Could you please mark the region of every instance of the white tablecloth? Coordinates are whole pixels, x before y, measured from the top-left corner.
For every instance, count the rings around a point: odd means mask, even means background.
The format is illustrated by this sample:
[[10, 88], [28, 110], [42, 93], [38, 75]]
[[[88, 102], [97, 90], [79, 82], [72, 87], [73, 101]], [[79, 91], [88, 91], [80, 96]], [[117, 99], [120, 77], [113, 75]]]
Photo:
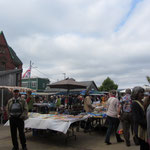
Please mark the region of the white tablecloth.
[[[61, 120], [50, 118], [46, 119], [38, 118], [30, 118], [26, 120], [25, 121], [25, 128], [40, 129], [49, 129], [57, 131], [62, 132], [65, 134], [67, 133], [67, 131], [72, 123], [79, 121], [84, 120], [88, 118], [88, 115], [84, 116], [84, 117], [79, 119], [79, 118], [68, 119], [70, 120], [68, 121]], [[8, 120], [4, 126], [9, 126], [9, 122]]]

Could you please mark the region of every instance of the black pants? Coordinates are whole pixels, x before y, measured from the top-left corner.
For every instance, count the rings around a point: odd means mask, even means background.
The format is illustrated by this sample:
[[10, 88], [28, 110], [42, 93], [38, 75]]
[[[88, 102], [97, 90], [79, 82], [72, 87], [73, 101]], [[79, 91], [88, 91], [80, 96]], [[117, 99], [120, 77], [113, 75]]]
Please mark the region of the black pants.
[[132, 131], [133, 127], [133, 123], [132, 114], [131, 112], [127, 113], [125, 111], [122, 115], [121, 122], [122, 120], [123, 129], [124, 133], [124, 137], [127, 143], [131, 142], [130, 141], [130, 128]]
[[17, 138], [17, 128], [19, 132], [20, 143], [21, 141], [22, 148], [25, 148], [26, 146], [26, 140], [24, 130], [24, 121], [23, 120], [19, 118], [11, 117], [10, 120], [10, 128], [12, 141], [14, 148], [17, 149], [19, 148]]
[[110, 142], [110, 137], [114, 130], [116, 137], [117, 141], [119, 142], [121, 139], [119, 134], [117, 134], [117, 131], [120, 121], [118, 118], [114, 118], [114, 117], [107, 116], [108, 126], [108, 128], [106, 133], [105, 142]]

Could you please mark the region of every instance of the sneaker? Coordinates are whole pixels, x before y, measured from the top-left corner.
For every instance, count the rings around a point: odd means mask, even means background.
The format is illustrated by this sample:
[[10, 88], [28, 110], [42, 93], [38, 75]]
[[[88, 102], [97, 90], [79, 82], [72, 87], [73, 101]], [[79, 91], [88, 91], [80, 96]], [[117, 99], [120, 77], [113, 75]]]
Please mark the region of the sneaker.
[[126, 141], [126, 146], [129, 146], [127, 147], [131, 146], [130, 141]]
[[134, 136], [133, 138], [135, 145], [140, 145], [139, 142], [139, 141], [138, 137]]
[[27, 150], [27, 147], [23, 147], [25, 148], [22, 148], [22, 150]]

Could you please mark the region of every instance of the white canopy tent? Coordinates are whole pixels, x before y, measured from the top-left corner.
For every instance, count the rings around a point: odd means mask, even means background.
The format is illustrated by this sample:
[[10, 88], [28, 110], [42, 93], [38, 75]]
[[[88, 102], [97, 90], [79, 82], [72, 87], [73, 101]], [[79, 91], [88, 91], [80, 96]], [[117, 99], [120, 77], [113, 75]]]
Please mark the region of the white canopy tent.
[[[150, 86], [149, 85], [145, 85], [140, 87], [144, 88], [145, 92], [150, 92]], [[121, 89], [120, 93], [125, 93], [125, 92], [127, 88], [122, 90]], [[132, 92], [132, 90], [134, 88], [130, 88]]]

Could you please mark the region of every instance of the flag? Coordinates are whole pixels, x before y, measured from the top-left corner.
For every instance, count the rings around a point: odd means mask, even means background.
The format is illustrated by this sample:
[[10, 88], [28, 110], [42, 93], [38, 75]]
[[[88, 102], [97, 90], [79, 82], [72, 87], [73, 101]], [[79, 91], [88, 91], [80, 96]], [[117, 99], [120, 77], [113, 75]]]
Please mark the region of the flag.
[[30, 68], [23, 74], [23, 78], [29, 78], [31, 73], [31, 69]]

